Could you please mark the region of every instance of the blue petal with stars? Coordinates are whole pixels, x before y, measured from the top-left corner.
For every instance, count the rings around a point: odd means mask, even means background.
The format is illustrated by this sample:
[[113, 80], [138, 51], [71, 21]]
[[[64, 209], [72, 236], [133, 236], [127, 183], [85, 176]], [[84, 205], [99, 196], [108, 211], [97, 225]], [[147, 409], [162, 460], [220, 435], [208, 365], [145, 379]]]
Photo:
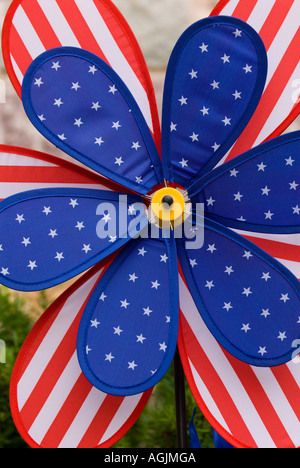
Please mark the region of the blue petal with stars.
[[136, 240], [126, 247], [103, 276], [90, 299], [83, 316], [78, 335], [78, 358], [84, 374], [95, 387], [109, 394], [118, 395], [129, 395], [139, 393], [153, 387], [164, 376], [172, 361], [177, 344], [179, 310], [178, 299], [178, 276], [176, 246], [173, 238], [164, 240], [154, 239], [146, 239]]
[[179, 40], [170, 59], [166, 79], [163, 110], [163, 133], [162, 146], [164, 158], [163, 162], [166, 179], [177, 182], [186, 188], [200, 175], [204, 174], [213, 168], [227, 152], [248, 123], [256, 108], [264, 88], [267, 70], [267, 57], [264, 45], [256, 32], [247, 24], [237, 19], [219, 16], [199, 21], [189, 28]]
[[300, 132], [295, 132], [272, 140], [217, 168], [206, 176], [191, 188], [190, 196], [193, 196], [195, 192], [200, 191], [198, 202], [204, 202], [208, 216], [221, 223], [233, 228], [253, 231], [280, 234], [300, 233]]
[[253, 244], [237, 234], [209, 219], [205, 219], [204, 223], [198, 217], [197, 228], [203, 230], [204, 242], [202, 248], [193, 250], [191, 245], [188, 249], [185, 240], [178, 241], [179, 258], [187, 283], [200, 314], [217, 341], [235, 357], [251, 365], [263, 367], [277, 366], [292, 360], [293, 354], [293, 343], [300, 338], [300, 282], [281, 264]]
[[[8, 198], [0, 203], [0, 282], [9, 288], [26, 291], [30, 291], [46, 289], [61, 283], [83, 272], [121, 247], [139, 233], [149, 223], [144, 211], [144, 206], [139, 197], [97, 190], [56, 188], [26, 192]], [[134, 204], [134, 212], [129, 208]]]
[[30, 119], [37, 129], [56, 146], [94, 170], [131, 190], [145, 195], [155, 185], [163, 181], [160, 159], [153, 138], [141, 112], [132, 95], [124, 83], [109, 65], [96, 56], [81, 49], [62, 47], [45, 52], [32, 63], [25, 75], [22, 90], [23, 105]]

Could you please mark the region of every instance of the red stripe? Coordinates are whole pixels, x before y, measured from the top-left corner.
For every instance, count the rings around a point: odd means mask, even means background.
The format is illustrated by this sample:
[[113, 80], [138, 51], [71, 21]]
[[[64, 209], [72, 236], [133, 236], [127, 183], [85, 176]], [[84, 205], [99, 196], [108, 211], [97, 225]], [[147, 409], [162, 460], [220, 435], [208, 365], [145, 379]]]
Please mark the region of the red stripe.
[[75, 2], [70, 3], [63, 0], [55, 0], [61, 10], [82, 48], [88, 50], [96, 55], [108, 63], [108, 61], [99, 45], [95, 39], [91, 31], [88, 26]]
[[271, 45], [287, 16], [289, 11], [294, 4], [294, 0], [276, 0], [276, 1], [272, 9], [259, 33], [265, 45], [267, 52]]
[[24, 75], [29, 66], [33, 60], [33, 59], [29, 53], [17, 31], [14, 25], [12, 23], [10, 33], [10, 49], [13, 57], [22, 74]]
[[287, 365], [276, 367], [271, 369], [275, 377], [290, 405], [299, 420], [300, 420], [300, 399], [295, 396], [299, 394], [299, 386], [292, 374]]
[[279, 242], [244, 235], [242, 236], [254, 243], [263, 250], [270, 254], [273, 257], [287, 260], [291, 261], [300, 262], [300, 246]]
[[[256, 376], [251, 367], [232, 357], [229, 353], [225, 351], [227, 358], [242, 384], [249, 397], [272, 439], [278, 448], [284, 448], [282, 443], [287, 444], [286, 448], [291, 447], [295, 447], [276, 411], [272, 405], [259, 380]], [[294, 394], [294, 395], [298, 394], [298, 391]]]
[[77, 414], [92, 388], [92, 385], [87, 380], [83, 374], [81, 374], [58, 414], [54, 420], [43, 440], [40, 446], [57, 448], [68, 430]]
[[88, 446], [97, 447], [99, 443], [106, 431], [113, 418], [124, 400], [124, 397], [117, 397], [108, 395], [103, 402], [88, 429], [82, 438], [77, 448], [84, 448]]
[[79, 172], [81, 171], [68, 170], [61, 167], [48, 167], [26, 166], [2, 166], [0, 161], [0, 180], [3, 184], [4, 182], [21, 183], [62, 183], [95, 184], [100, 183], [99, 179], [93, 176], [89, 177]]
[[258, 0], [240, 0], [240, 1], [235, 9], [232, 14], [233, 17], [236, 17], [242, 20], [247, 21], [257, 3], [258, 3]]
[[[212, 364], [204, 351], [195, 337], [191, 328], [184, 316], [181, 313], [181, 320], [184, 339], [184, 345], [186, 348], [186, 354], [201, 377], [216, 405], [219, 409], [229, 429], [232, 434], [239, 434], [240, 439], [249, 447], [256, 447], [256, 444], [228, 391], [219, 376], [217, 371]], [[206, 412], [209, 410], [203, 408], [202, 402], [200, 402], [199, 407], [206, 413], [206, 417], [210, 418], [211, 414]], [[185, 366], [185, 370], [190, 368], [188, 360], [187, 359]], [[199, 399], [194, 393], [194, 397], [199, 401]], [[197, 390], [198, 395], [201, 399], [201, 396]], [[191, 387], [191, 380], [188, 381]]]
[[23, 1], [22, 6], [30, 21], [33, 27], [38, 34], [39, 38], [46, 49], [50, 49], [52, 48], [59, 47], [62, 45], [55, 33], [43, 11], [37, 1]]
[[300, 32], [299, 28], [296, 33], [270, 82], [263, 95], [257, 109], [248, 125], [237, 142], [227, 159], [227, 161], [248, 150], [252, 147], [275, 107], [278, 101], [278, 97], [283, 93], [293, 73], [299, 62], [299, 53], [295, 53], [295, 51], [299, 50]]

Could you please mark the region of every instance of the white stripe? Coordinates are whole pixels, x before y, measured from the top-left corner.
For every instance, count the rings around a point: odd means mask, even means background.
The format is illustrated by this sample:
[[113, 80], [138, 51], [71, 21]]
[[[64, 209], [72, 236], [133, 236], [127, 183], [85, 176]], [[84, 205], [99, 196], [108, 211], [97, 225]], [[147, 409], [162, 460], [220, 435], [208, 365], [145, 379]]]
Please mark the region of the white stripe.
[[196, 369], [193, 365], [189, 359], [189, 362], [197, 389], [206, 406], [211, 414], [228, 433], [231, 434], [230, 430], [225, 421], [220, 411], [208, 390]]
[[[17, 154], [1, 152], [0, 155], [0, 167], [3, 166], [10, 166], [17, 167], [21, 166], [40, 167], [58, 167], [57, 165], [38, 159], [31, 157]], [[1, 178], [1, 173], [0, 175], [0, 180]]]
[[239, 3], [239, 0], [231, 0], [224, 8], [220, 13], [220, 14], [225, 15], [232, 16], [233, 13], [235, 9]]
[[243, 236], [264, 239], [276, 242], [288, 244], [298, 246], [300, 246], [300, 234], [271, 234], [255, 232], [256, 233], [252, 232], [240, 230], [233, 230], [237, 233]]
[[22, 84], [23, 80], [23, 75], [17, 64], [14, 59], [11, 53], [10, 56], [13, 68], [17, 78], [20, 84]]
[[16, 10], [13, 20], [13, 23], [21, 38], [26, 48], [33, 59], [45, 51], [45, 49], [37, 34], [27, 16], [21, 5]]
[[45, 369], [75, 318], [76, 318], [76, 314], [74, 310], [79, 311], [99, 276], [99, 272], [85, 283], [72, 294], [65, 303], [63, 307], [32, 358], [20, 380], [17, 387], [19, 410], [21, 411], [23, 407], [39, 380]]
[[255, 30], [259, 32], [262, 27], [263, 26], [273, 7], [275, 3], [275, 0], [266, 0], [262, 1], [259, 1], [255, 6], [250, 16], [247, 21], [247, 23], [251, 25]]
[[80, 48], [81, 47], [69, 24], [60, 9], [55, 0], [37, 0], [39, 4], [47, 18], [51, 26], [59, 40], [63, 46], [72, 46]]
[[76, 352], [75, 352], [64, 370], [36, 418], [28, 432], [29, 434], [37, 444], [40, 444], [48, 431], [51, 425], [61, 409], [76, 382], [81, 374], [81, 370], [79, 366]]
[[119, 429], [123, 426], [137, 406], [142, 397], [143, 394], [136, 394], [138, 395], [129, 396], [125, 398], [119, 408], [100, 441], [98, 445], [102, 444], [108, 440], [119, 431]]
[[267, 368], [252, 367], [253, 370], [260, 382], [265, 391], [268, 395], [268, 397], [275, 410], [278, 415], [291, 439], [297, 448], [300, 446], [300, 422], [297, 417], [290, 405], [286, 397], [271, 370]]
[[237, 409], [256, 443], [265, 447], [276, 447], [249, 396], [221, 348], [207, 328], [200, 315], [188, 290], [180, 277], [180, 302], [182, 310], [188, 322], [192, 327], [194, 334], [210, 361], [217, 371], [220, 378], [227, 389]]
[[79, 444], [84, 435], [88, 429], [99, 409], [107, 396], [106, 394], [100, 391], [93, 386], [84, 402], [73, 421], [60, 443], [58, 448], [76, 448]]
[[287, 365], [288, 368], [296, 382], [298, 386], [299, 388], [300, 386], [300, 363], [297, 363], [297, 364], [292, 361], [290, 361]]
[[[62, 183], [30, 183], [32, 182], [26, 183], [5, 183], [0, 183], [0, 199], [3, 199], [21, 192], [38, 189], [45, 188], [80, 188], [101, 190], [102, 188], [107, 191], [111, 191], [105, 187], [103, 187], [99, 184], [86, 184], [80, 183], [82, 184]], [[0, 177], [1, 180], [1, 174]]]
[[80, 10], [85, 20], [111, 66], [120, 76], [131, 92], [138, 104], [150, 129], [153, 130], [151, 112], [147, 94], [143, 87], [130, 66], [126, 60], [114, 39], [111, 33], [92, 0], [74, 0]]
[[276, 259], [281, 263], [296, 276], [296, 278], [300, 279], [300, 262], [298, 262], [282, 259]]

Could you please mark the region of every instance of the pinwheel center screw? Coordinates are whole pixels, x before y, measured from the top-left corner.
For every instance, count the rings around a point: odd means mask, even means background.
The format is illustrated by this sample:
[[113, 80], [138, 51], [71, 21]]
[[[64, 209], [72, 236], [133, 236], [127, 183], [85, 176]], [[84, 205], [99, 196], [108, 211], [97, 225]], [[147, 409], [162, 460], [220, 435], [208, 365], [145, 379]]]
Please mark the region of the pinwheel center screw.
[[171, 187], [167, 187], [160, 189], [154, 193], [151, 202], [151, 214], [150, 212], [151, 219], [155, 223], [162, 228], [166, 228], [175, 227], [183, 223], [185, 217], [186, 201], [183, 194], [180, 190]]

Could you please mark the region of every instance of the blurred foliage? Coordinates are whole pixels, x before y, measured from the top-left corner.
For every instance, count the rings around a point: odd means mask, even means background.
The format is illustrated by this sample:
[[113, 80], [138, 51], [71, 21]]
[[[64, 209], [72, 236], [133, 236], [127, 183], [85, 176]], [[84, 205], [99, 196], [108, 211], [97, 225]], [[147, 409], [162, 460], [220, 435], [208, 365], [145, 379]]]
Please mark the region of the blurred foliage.
[[[46, 309], [49, 304], [47, 294], [43, 292], [37, 295], [35, 306], [28, 307], [28, 302], [0, 285], [0, 339], [6, 343], [6, 363], [0, 363], [0, 448], [24, 448], [28, 447], [18, 434], [11, 416], [9, 402], [9, 386], [12, 370], [19, 351], [24, 341], [42, 310]], [[134, 426], [113, 448], [157, 448], [168, 449], [177, 447], [175, 398], [174, 393], [174, 387], [173, 368], [171, 367], [167, 374], [156, 387], [144, 411]], [[203, 448], [213, 448], [213, 441], [210, 426], [198, 409], [195, 420], [195, 425]], [[191, 419], [196, 403], [186, 383], [187, 426]]]

